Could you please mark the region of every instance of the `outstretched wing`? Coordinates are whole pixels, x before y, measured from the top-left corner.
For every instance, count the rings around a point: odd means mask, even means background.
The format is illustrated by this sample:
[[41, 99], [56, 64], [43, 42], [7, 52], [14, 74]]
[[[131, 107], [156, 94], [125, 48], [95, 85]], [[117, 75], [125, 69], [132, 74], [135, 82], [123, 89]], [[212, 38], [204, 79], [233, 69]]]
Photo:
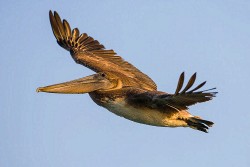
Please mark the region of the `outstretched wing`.
[[196, 73], [195, 73], [192, 75], [184, 89], [181, 91], [184, 81], [184, 71], [180, 76], [176, 90], [174, 94], [166, 94], [156, 95], [154, 98], [154, 103], [160, 105], [165, 105], [170, 107], [171, 108], [178, 110], [188, 109], [188, 106], [195, 105], [193, 104], [204, 102], [211, 100], [215, 96], [217, 92], [210, 91], [216, 89], [217, 88], [213, 88], [211, 89], [200, 91], [196, 91], [205, 85], [206, 81], [204, 82], [203, 82], [194, 88], [190, 90], [190, 89], [193, 85], [196, 79]]
[[151, 90], [156, 90], [157, 87], [153, 80], [145, 74], [143, 73], [131, 64], [124, 60], [119, 56], [112, 50], [106, 50], [104, 46], [102, 45], [96, 40], [84, 33], [80, 35], [78, 28], [74, 28], [71, 32], [70, 24], [65, 20], [61, 21], [61, 19], [57, 12], [54, 12], [54, 16], [50, 10], [49, 14], [51, 26], [54, 34], [56, 38], [59, 45], [70, 52], [72, 56], [76, 63], [81, 64], [91, 69], [96, 72], [109, 71], [119, 72], [129, 79], [134, 81], [134, 83], [139, 83], [142, 89]]

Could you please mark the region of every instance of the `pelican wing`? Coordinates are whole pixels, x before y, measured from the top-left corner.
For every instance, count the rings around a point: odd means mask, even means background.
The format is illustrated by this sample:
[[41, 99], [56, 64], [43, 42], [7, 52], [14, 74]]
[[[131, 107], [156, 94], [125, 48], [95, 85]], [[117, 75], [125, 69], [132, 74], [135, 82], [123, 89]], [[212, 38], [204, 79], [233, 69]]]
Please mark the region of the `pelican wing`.
[[184, 74], [183, 72], [180, 76], [179, 80], [175, 94], [170, 94], [162, 92], [156, 91], [148, 91], [139, 89], [135, 89], [129, 93], [129, 95], [127, 101], [132, 105], [138, 107], [145, 107], [159, 110], [170, 115], [174, 114], [179, 111], [188, 109], [188, 106], [195, 105], [193, 104], [204, 102], [211, 100], [215, 96], [217, 92], [212, 92], [209, 90], [214, 90], [215, 88], [210, 89], [201, 91], [196, 91], [199, 89], [203, 86], [204, 86], [206, 82], [204, 82], [200, 84], [194, 88], [190, 90], [189, 90], [193, 85], [195, 81], [196, 77], [196, 73], [192, 76], [183, 90], [181, 91], [184, 81]]
[[178, 84], [176, 89], [175, 94], [166, 94], [156, 95], [154, 98], [154, 103], [160, 105], [166, 105], [170, 107], [174, 108], [177, 110], [188, 109], [188, 106], [195, 105], [193, 104], [204, 102], [211, 100], [215, 96], [217, 92], [212, 92], [210, 91], [215, 89], [217, 88], [207, 89], [209, 90], [197, 91], [197, 90], [204, 86], [206, 82], [203, 82], [194, 88], [190, 90], [190, 89], [193, 85], [196, 79], [196, 73], [192, 75], [192, 76], [185, 87], [181, 92], [181, 90], [183, 86], [184, 80], [184, 71], [180, 76]]
[[62, 47], [70, 52], [72, 56], [76, 63], [81, 64], [91, 69], [96, 72], [109, 71], [119, 72], [129, 79], [134, 81], [134, 83], [139, 83], [140, 87], [147, 90], [156, 90], [157, 87], [153, 80], [145, 74], [143, 73], [131, 64], [124, 60], [119, 56], [112, 50], [106, 50], [105, 47], [96, 40], [89, 36], [85, 33], [80, 34], [78, 28], [71, 29], [69, 23], [65, 20], [61, 21], [61, 19], [57, 12], [54, 12], [54, 16], [51, 10], [49, 13], [50, 21], [53, 32], [58, 44]]

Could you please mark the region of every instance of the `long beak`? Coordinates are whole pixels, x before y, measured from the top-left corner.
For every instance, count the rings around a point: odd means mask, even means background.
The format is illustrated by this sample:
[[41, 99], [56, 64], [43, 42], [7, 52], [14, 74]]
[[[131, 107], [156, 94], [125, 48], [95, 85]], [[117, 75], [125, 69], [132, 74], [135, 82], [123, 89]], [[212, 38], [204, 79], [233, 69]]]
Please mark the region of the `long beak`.
[[100, 89], [104, 89], [108, 86], [110, 85], [109, 81], [105, 79], [101, 79], [97, 77], [94, 77], [97, 75], [95, 74], [86, 77], [70, 81], [53, 85], [42, 87], [37, 88], [37, 92], [59, 93], [64, 94], [80, 94], [92, 92]]

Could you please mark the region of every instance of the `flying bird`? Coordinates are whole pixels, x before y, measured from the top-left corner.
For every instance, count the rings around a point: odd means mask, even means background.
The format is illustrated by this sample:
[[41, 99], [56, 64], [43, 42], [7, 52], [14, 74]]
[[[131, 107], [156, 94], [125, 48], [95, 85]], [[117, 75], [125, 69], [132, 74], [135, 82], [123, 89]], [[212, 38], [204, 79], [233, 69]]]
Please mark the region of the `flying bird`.
[[62, 83], [37, 88], [37, 92], [59, 93], [68, 94], [81, 94], [88, 93], [94, 102], [115, 114], [135, 122], [154, 126], [165, 127], [189, 127], [193, 129], [199, 130], [207, 133], [209, 128], [215, 123], [201, 118], [201, 117], [192, 115], [188, 111], [188, 107], [197, 103], [205, 102], [210, 100], [218, 93], [213, 91], [215, 88], [200, 91], [200, 88], [204, 86], [206, 82], [203, 82], [197, 86], [191, 89], [196, 79], [196, 73], [193, 74], [189, 80], [186, 86], [183, 86], [184, 82], [184, 72], [180, 75], [176, 90], [173, 94], [168, 93], [157, 90], [157, 86], [153, 80], [134, 66], [119, 56], [112, 50], [108, 50], [96, 40], [84, 33], [80, 34], [78, 28], [71, 29], [70, 25], [66, 20], [62, 20], [56, 11], [53, 14], [50, 10], [49, 15], [50, 21], [53, 33], [59, 45], [70, 52], [71, 55], [75, 62], [89, 68], [95, 72], [95, 74], [78, 79]]

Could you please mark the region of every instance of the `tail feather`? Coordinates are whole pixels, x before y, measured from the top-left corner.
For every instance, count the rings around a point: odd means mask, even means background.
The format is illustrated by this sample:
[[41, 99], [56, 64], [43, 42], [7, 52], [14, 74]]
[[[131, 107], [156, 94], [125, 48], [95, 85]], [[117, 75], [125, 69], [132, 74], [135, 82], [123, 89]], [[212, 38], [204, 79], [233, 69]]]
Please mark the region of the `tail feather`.
[[210, 121], [204, 120], [196, 117], [192, 117], [190, 118], [186, 121], [189, 127], [190, 127], [197, 130], [204, 131], [202, 132], [208, 133], [208, 130], [210, 126], [211, 128], [214, 123]]

